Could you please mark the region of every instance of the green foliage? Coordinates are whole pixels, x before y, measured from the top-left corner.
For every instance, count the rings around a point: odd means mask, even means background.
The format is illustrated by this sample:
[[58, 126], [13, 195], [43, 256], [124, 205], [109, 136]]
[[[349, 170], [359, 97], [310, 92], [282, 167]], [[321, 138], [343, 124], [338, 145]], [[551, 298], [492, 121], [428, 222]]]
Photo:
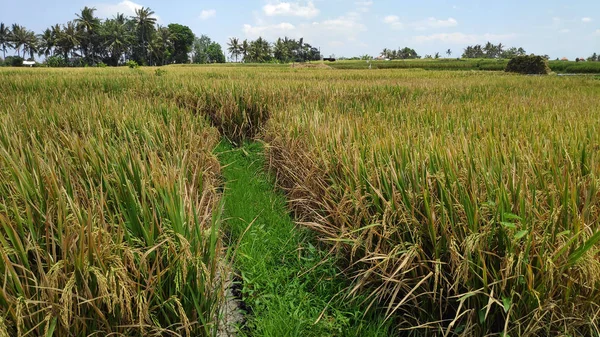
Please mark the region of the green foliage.
[[23, 64], [24, 60], [22, 57], [16, 56], [9, 56], [5, 58], [4, 63], [5, 66], [16, 67], [21, 67]]
[[504, 45], [500, 42], [497, 46], [488, 41], [484, 46], [481, 45], [467, 46], [464, 50], [462, 57], [465, 58], [488, 58], [493, 59], [497, 58], [506, 59], [510, 59], [517, 56], [522, 56], [526, 55], [526, 51], [522, 48], [513, 47], [506, 49]]
[[158, 68], [158, 69], [155, 70], [155, 75], [158, 76], [162, 76], [166, 74], [167, 73], [166, 70]]
[[188, 55], [191, 51], [195, 40], [195, 36], [192, 31], [189, 27], [178, 24], [169, 24], [168, 29], [170, 33], [170, 39], [172, 43], [173, 48], [173, 52], [170, 58], [174, 63], [178, 63], [182, 64], [190, 62], [189, 61]]
[[243, 336], [315, 336], [367, 336], [372, 337], [392, 335], [391, 322], [384, 323], [382, 315], [370, 314], [364, 317], [365, 305], [345, 300], [341, 294], [350, 283], [342, 275], [334, 257], [328, 255], [326, 250], [322, 250], [314, 235], [305, 228], [298, 228], [288, 213], [285, 197], [277, 191], [272, 177], [263, 171], [265, 159], [262, 153], [263, 147], [260, 143], [247, 143], [236, 149], [224, 141], [216, 148], [226, 181], [224, 199], [226, 210], [224, 215], [227, 231], [231, 233], [235, 269], [239, 271], [241, 292], [245, 305], [251, 310], [246, 317], [246, 330], [241, 332]]
[[216, 63], [225, 63], [225, 56], [220, 45], [212, 40], [206, 35], [202, 35], [200, 38], [196, 38], [193, 48], [193, 58], [192, 56], [193, 63], [199, 64]]
[[417, 59], [421, 58], [414, 49], [408, 47], [404, 47], [404, 48], [397, 50], [384, 49], [381, 54], [384, 58], [392, 60], [397, 59]]
[[139, 66], [137, 62], [133, 60], [130, 60], [126, 62], [126, 66], [127, 66], [131, 69], [135, 69], [139, 67]]
[[510, 60], [506, 67], [505, 71], [510, 72], [524, 74], [539, 74], [544, 75], [549, 74], [551, 70], [548, 65], [548, 61], [544, 57], [540, 56], [531, 55], [529, 56], [517, 56]]
[[96, 67], [101, 68], [106, 68], [107, 66], [104, 62], [100, 62], [96, 64]]
[[46, 59], [45, 64], [46, 64], [50, 67], [63, 67], [67, 66], [67, 63], [63, 57], [59, 55], [54, 55], [56, 56], [51, 56]]

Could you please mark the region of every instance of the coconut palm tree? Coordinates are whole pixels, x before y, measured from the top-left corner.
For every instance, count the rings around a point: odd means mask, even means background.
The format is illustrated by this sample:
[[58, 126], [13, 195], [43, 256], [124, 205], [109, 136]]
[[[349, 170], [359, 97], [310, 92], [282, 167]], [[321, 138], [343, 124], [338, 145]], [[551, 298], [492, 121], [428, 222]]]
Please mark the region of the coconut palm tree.
[[12, 47], [11, 40], [11, 32], [10, 28], [3, 23], [0, 23], [0, 48], [3, 52], [3, 59], [7, 58], [6, 57], [6, 51], [7, 49]]
[[64, 55], [65, 59], [68, 59], [69, 54], [73, 55], [75, 48], [76, 50], [80, 43], [80, 33], [81, 33], [73, 22], [69, 21], [61, 30], [60, 26], [57, 31], [59, 35], [56, 36], [56, 45], [60, 48]]
[[273, 53], [275, 58], [281, 62], [288, 62], [289, 60], [289, 54], [288, 45], [280, 38], [279, 37], [275, 43], [274, 42], [273, 49]]
[[47, 57], [53, 53], [53, 49], [55, 46], [55, 36], [52, 29], [47, 28], [42, 34], [38, 35], [38, 51], [40, 56]]
[[25, 36], [25, 40], [23, 45], [24, 59], [27, 52], [30, 56], [33, 60], [35, 52], [36, 53], [38, 53], [38, 40], [36, 34], [32, 31], [27, 31], [26, 29]]
[[[27, 31], [24, 27], [17, 24], [13, 24], [12, 26], [10, 38], [12, 46], [17, 52], [17, 56], [21, 56], [20, 55], [21, 48], [27, 43], [28, 36], [27, 38]], [[23, 57], [25, 56], [25, 52], [24, 51]]]
[[95, 57], [95, 43], [98, 39], [97, 38], [97, 32], [100, 25], [100, 19], [99, 19], [93, 15], [97, 8], [86, 6], [82, 9], [80, 14], [76, 14], [76, 18], [73, 22], [77, 25], [77, 29], [81, 31], [80, 38], [80, 43], [83, 54], [88, 60], [91, 57], [93, 60]]
[[243, 57], [243, 61], [245, 62], [249, 52], [250, 46], [249, 42], [245, 39], [242, 43], [240, 47], [240, 52]]
[[152, 16], [156, 13], [149, 8], [144, 7], [135, 10], [135, 15], [134, 19], [140, 40], [142, 53], [144, 58], [147, 58], [148, 54], [147, 52], [148, 42], [151, 38], [154, 30], [154, 26], [156, 22], [156, 18]]
[[157, 28], [157, 33], [152, 40], [150, 46], [152, 54], [156, 60], [156, 64], [165, 65], [171, 55], [173, 51], [173, 35], [167, 27], [163, 27], [159, 25]]
[[236, 63], [238, 62], [238, 57], [240, 54], [241, 46], [238, 38], [232, 37], [234, 38], [230, 38], [228, 45], [228, 50], [230, 54], [231, 57], [235, 57]]
[[112, 66], [117, 66], [131, 42], [132, 38], [130, 31], [127, 28], [127, 22], [123, 14], [117, 14], [114, 18], [106, 20], [103, 26], [103, 30], [102, 35], [104, 43], [103, 46], [108, 54], [108, 57]]
[[451, 57], [452, 53], [451, 49], [448, 49], [446, 52], [447, 56], [450, 57]]

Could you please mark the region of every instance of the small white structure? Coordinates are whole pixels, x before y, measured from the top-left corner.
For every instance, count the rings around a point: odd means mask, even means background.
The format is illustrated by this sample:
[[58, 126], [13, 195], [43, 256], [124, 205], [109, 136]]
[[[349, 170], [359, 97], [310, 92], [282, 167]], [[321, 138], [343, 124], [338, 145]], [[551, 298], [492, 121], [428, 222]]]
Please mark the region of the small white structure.
[[32, 67], [37, 63], [34, 61], [23, 61], [23, 66], [27, 66]]

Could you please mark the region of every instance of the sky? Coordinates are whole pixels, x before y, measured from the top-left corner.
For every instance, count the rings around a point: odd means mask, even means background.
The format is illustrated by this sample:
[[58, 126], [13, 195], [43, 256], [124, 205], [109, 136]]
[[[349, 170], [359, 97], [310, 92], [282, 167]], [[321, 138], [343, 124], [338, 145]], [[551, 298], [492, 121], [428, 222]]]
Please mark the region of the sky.
[[377, 57], [384, 48], [397, 49], [407, 46], [415, 49], [420, 55], [440, 53], [444, 56], [449, 48], [453, 57], [459, 57], [466, 45], [483, 44], [487, 41], [524, 48], [528, 53], [547, 54], [552, 58], [566, 58], [588, 57], [594, 52], [600, 53], [600, 0], [559, 1], [555, 0], [512, 0], [490, 1], [462, 0], [425, 0], [415, 1], [393, 0], [245, 0], [133, 0], [29, 0], [25, 2], [5, 1], [0, 7], [0, 22], [7, 24], [17, 23], [37, 33], [54, 24], [73, 20], [84, 6], [95, 7], [97, 16], [105, 18], [114, 16], [118, 12], [133, 16], [135, 8], [148, 7], [155, 11], [159, 24], [179, 23], [190, 27], [196, 35], [205, 34], [222, 45], [225, 51], [229, 38], [254, 39], [260, 36], [274, 42], [277, 37], [304, 38], [305, 42], [319, 48], [324, 56], [348, 57], [368, 54]]

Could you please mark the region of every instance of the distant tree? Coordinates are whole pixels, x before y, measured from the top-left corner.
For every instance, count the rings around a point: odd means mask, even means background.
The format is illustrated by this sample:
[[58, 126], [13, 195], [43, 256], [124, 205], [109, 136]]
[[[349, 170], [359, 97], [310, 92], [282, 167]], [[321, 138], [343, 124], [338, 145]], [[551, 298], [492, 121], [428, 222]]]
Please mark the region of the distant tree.
[[26, 31], [25, 37], [25, 41], [23, 45], [24, 59], [27, 52], [30, 56], [30, 59], [34, 59], [34, 54], [38, 53], [38, 41], [36, 36], [34, 32], [32, 31]]
[[[179, 28], [172, 29], [170, 24], [168, 28], [158, 25], [150, 46], [150, 49], [153, 59], [157, 65], [164, 65], [170, 62], [179, 63], [188, 63], [188, 53], [186, 51], [188, 47], [180, 45], [176, 47], [175, 44], [175, 40], [178, 36], [173, 31]], [[186, 34], [185, 29], [183, 29], [184, 39]], [[182, 48], [177, 51], [177, 47]], [[188, 48], [191, 52], [191, 47]], [[179, 52], [179, 54], [175, 53]]]
[[269, 62], [272, 58], [272, 53], [270, 44], [266, 40], [261, 37], [249, 43], [249, 48], [247, 57], [250, 62], [258, 63]]
[[588, 61], [594, 62], [596, 61], [600, 61], [599, 57], [598, 57], [597, 53], [594, 52], [593, 55], [591, 55], [588, 59]]
[[42, 33], [38, 37], [39, 49], [38, 51], [40, 56], [48, 57], [53, 54], [54, 49], [56, 40], [52, 29], [48, 28]]
[[451, 57], [452, 53], [452, 51], [453, 50], [449, 49], [446, 51], [446, 55], [449, 57]]
[[222, 49], [221, 45], [215, 42], [211, 42], [213, 43], [209, 44], [206, 50], [207, 60], [208, 58], [208, 63], [225, 63], [226, 60], [225, 55], [222, 50]]
[[238, 62], [238, 58], [241, 53], [241, 46], [238, 38], [233, 37], [229, 39], [228, 46], [228, 51], [231, 57], [234, 58], [236, 63]]
[[137, 49], [137, 59], [138, 63], [146, 64], [151, 62], [148, 57], [148, 44], [151, 39], [154, 32], [154, 26], [156, 22], [156, 18], [154, 16], [155, 12], [150, 9], [151, 8], [142, 7], [135, 10], [134, 20], [136, 27], [138, 35], [138, 39], [139, 44], [136, 49]]
[[289, 62], [290, 58], [290, 52], [289, 48], [290, 42], [286, 43], [283, 39], [279, 38], [278, 38], [276, 42], [273, 44], [273, 50], [274, 58], [283, 63], [285, 63]]
[[438, 52], [436, 52], [434, 56], [435, 59], [439, 59], [440, 57], [440, 53]]
[[248, 54], [249, 48], [250, 48], [248, 40], [245, 39], [241, 44], [240, 48], [240, 52], [243, 58], [243, 59], [245, 63]]
[[170, 34], [169, 38], [163, 38], [166, 44], [170, 40], [172, 43], [173, 52], [171, 56], [171, 60], [175, 63], [189, 63], [189, 56], [188, 56], [192, 49], [195, 39], [195, 35], [189, 27], [178, 24], [168, 24], [168, 30]]
[[62, 52], [65, 59], [69, 59], [69, 55], [74, 56], [73, 54], [75, 49], [80, 43], [80, 36], [75, 24], [73, 22], [69, 21], [63, 28], [57, 27], [54, 28], [56, 36], [56, 44]]
[[204, 64], [209, 62], [209, 58], [207, 53], [208, 47], [212, 44], [212, 40], [206, 35], [201, 35], [200, 37], [195, 39], [193, 47], [193, 51], [192, 62], [196, 64]]
[[12, 48], [11, 39], [11, 32], [10, 28], [3, 23], [0, 23], [0, 49], [2, 50], [3, 54], [3, 59], [6, 59], [6, 52], [8, 48]]
[[109, 65], [116, 66], [120, 64], [124, 61], [123, 59], [127, 51], [131, 49], [134, 39], [133, 25], [125, 18], [123, 14], [117, 14], [113, 19], [109, 19], [105, 21], [101, 28], [101, 32], [105, 57], [104, 62]]
[[95, 63], [96, 59], [96, 55], [95, 54], [97, 46], [99, 42], [98, 31], [100, 24], [100, 19], [94, 16], [95, 8], [86, 7], [82, 9], [80, 14], [76, 14], [76, 18], [74, 21], [79, 32], [79, 45], [83, 55], [86, 59], [88, 63]]

